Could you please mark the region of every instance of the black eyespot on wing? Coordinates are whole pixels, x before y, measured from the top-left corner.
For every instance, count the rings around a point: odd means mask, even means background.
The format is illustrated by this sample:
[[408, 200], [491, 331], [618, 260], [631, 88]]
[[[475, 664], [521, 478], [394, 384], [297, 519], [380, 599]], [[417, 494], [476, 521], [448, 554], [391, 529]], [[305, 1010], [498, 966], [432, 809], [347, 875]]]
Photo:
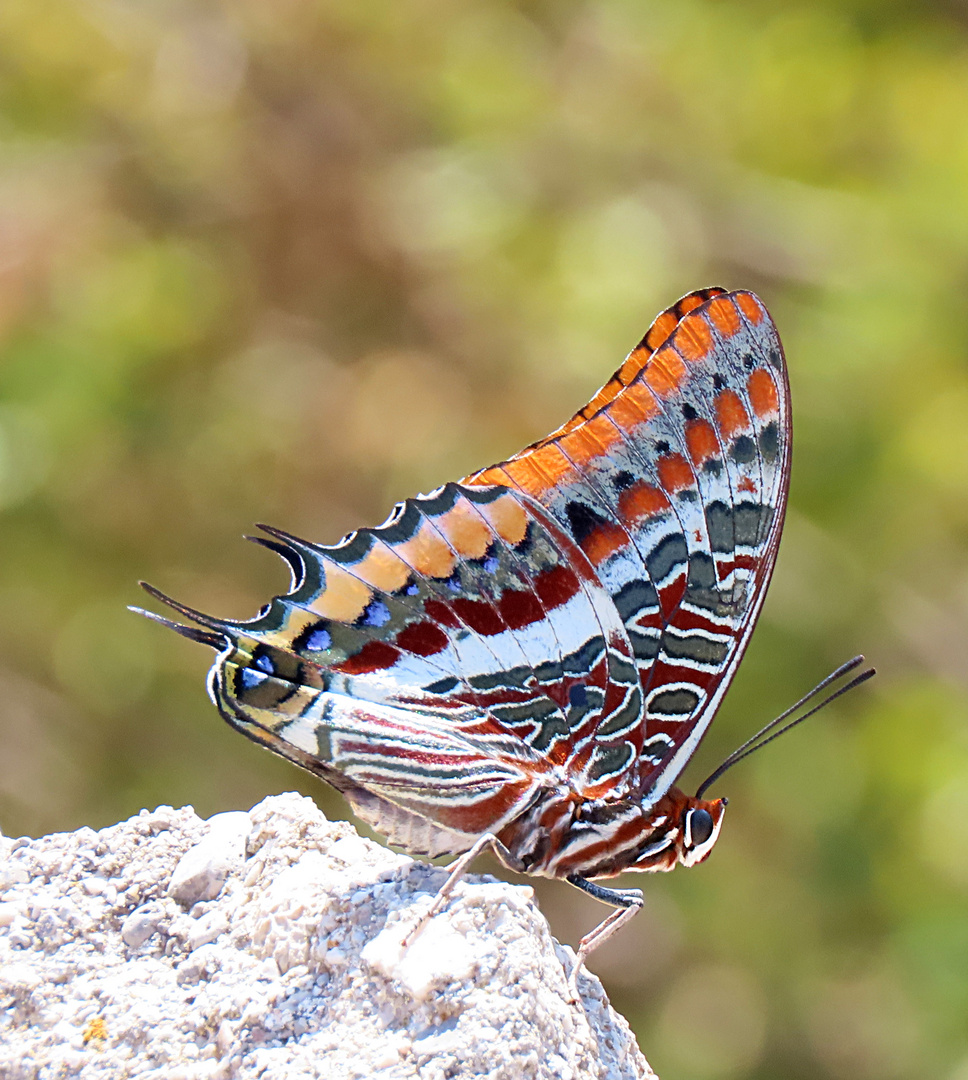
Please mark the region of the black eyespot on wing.
[[424, 690], [428, 693], [436, 695], [446, 695], [452, 693], [459, 685], [459, 680], [453, 677], [448, 677], [425, 686]]
[[594, 531], [606, 523], [606, 518], [584, 503], [576, 501], [570, 501], [565, 508], [571, 528], [572, 535], [576, 543], [580, 544]]
[[748, 464], [755, 460], [756, 456], [756, 446], [752, 439], [747, 435], [741, 435], [736, 438], [731, 449], [731, 456], [733, 460], [739, 464]]
[[577, 683], [572, 685], [569, 691], [569, 701], [572, 706], [579, 707], [584, 707], [587, 703], [587, 691], [585, 685], [581, 683]]

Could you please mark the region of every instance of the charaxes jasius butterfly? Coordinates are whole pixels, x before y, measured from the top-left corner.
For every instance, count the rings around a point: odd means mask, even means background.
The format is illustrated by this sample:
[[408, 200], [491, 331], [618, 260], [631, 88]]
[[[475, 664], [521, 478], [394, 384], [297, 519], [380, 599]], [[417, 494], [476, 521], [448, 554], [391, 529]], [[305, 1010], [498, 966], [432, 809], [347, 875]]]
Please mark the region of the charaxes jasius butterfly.
[[[218, 651], [208, 688], [224, 719], [249, 737], [329, 782], [343, 793], [356, 814], [409, 854], [462, 854], [432, 909], [436, 910], [474, 856], [488, 845], [513, 870], [565, 880], [617, 909], [581, 941], [572, 986], [584, 957], [642, 906], [641, 891], [605, 889], [587, 879], [695, 865], [707, 857], [719, 834], [727, 800], [687, 796], [674, 785], [705, 733], [749, 641], [775, 562], [787, 497], [791, 442], [789, 388], [781, 344], [766, 307], [750, 292], [709, 288], [688, 294], [658, 318], [610, 381], [565, 425], [507, 461], [397, 505], [385, 524], [351, 533], [333, 546], [320, 546], [267, 526], [258, 542], [282, 555], [292, 569], [292, 587], [249, 622], [211, 618], [145, 588], [205, 629], [161, 621]], [[724, 762], [710, 780], [776, 734], [786, 713]]]

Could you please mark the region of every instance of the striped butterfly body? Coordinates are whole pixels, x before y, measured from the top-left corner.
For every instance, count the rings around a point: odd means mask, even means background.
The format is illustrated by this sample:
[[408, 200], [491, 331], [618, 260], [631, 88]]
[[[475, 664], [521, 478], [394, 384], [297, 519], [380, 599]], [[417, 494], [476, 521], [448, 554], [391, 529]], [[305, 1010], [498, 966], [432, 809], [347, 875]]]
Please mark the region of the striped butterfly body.
[[789, 475], [791, 431], [788, 383], [780, 340], [765, 307], [752, 293], [710, 288], [689, 294], [660, 316], [611, 380], [566, 425], [500, 464], [398, 505], [383, 526], [355, 531], [334, 546], [321, 546], [267, 527], [260, 542], [279, 553], [292, 568], [292, 587], [249, 622], [213, 619], [149, 590], [204, 629], [168, 624], [219, 652], [208, 684], [224, 719], [254, 740], [321, 777], [343, 792], [355, 812], [400, 848], [417, 855], [462, 854], [441, 899], [477, 852], [489, 844], [512, 870], [565, 879], [617, 909], [583, 941], [578, 962], [642, 904], [640, 891], [605, 889], [587, 879], [698, 864], [708, 855], [719, 834], [726, 801], [686, 796], [674, 784], [699, 744], [743, 654], [767, 590], [780, 539]]

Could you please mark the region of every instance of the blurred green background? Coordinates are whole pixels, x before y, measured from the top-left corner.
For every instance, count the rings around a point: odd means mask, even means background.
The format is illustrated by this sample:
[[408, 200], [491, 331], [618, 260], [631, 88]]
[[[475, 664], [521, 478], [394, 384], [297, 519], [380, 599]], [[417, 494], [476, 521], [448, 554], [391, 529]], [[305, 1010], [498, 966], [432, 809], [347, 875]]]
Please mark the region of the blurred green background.
[[[345, 808], [318, 784], [245, 742], [220, 721], [203, 690], [208, 653], [126, 612], [143, 577], [205, 611], [248, 618], [289, 580], [282, 562], [238, 538], [260, 520], [324, 542], [383, 518], [393, 501], [502, 458], [565, 420], [610, 374], [659, 310], [690, 289], [711, 283], [757, 290], [779, 323], [791, 368], [796, 434], [790, 512], [772, 591], [748, 657], [692, 772], [692, 780], [835, 665], [862, 648], [882, 672], [875, 682], [729, 775], [730, 817], [714, 857], [700, 869], [645, 880], [646, 911], [592, 962], [663, 1080], [968, 1077], [968, 5], [962, 0], [807, 2], [703, 0], [352, 0], [3, 0], [0, 22], [0, 820], [7, 835], [105, 825], [159, 803], [192, 803], [203, 816], [297, 786], [336, 816]], [[574, 942], [603, 909], [555, 883], [538, 890], [557, 934]]]

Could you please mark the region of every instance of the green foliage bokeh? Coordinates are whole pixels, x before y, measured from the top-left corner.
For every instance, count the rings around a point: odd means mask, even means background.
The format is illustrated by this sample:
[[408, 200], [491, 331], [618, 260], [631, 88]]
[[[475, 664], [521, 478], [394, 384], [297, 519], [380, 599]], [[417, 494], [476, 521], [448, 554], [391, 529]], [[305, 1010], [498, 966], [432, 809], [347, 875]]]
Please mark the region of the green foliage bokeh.
[[[4, 0], [0, 21], [0, 823], [7, 834], [104, 825], [157, 803], [191, 803], [203, 814], [250, 805], [269, 792], [297, 786], [340, 815], [342, 803], [221, 725], [204, 692], [205, 651], [127, 613], [142, 577], [203, 610], [247, 618], [288, 581], [279, 562], [237, 538], [260, 519], [323, 542], [382, 519], [394, 501], [504, 457], [562, 422], [607, 378], [656, 313], [686, 291], [709, 283], [756, 289], [780, 326], [790, 364], [796, 434], [790, 512], [773, 587], [748, 657], [693, 771], [697, 776], [840, 661], [863, 648], [881, 670], [878, 680], [723, 779], [731, 810], [714, 858], [698, 870], [645, 880], [647, 910], [592, 961], [664, 1078], [968, 1078], [968, 301], [968, 7], [963, 3], [566, 0], [223, 0]], [[554, 883], [539, 890], [557, 933], [573, 942], [603, 911]]]

